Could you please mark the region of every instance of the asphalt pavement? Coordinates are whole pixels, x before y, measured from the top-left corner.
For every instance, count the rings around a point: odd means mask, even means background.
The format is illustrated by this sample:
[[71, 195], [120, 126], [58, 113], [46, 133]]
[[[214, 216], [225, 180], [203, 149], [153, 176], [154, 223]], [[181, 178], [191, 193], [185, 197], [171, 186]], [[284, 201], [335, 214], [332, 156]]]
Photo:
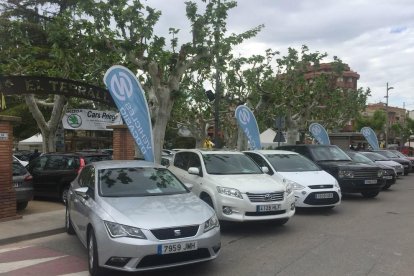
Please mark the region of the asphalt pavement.
[[47, 236], [64, 232], [65, 212], [65, 207], [62, 203], [49, 201], [38, 200], [30, 201], [26, 209], [18, 212], [18, 215], [22, 218], [0, 222], [0, 245], [36, 238]]

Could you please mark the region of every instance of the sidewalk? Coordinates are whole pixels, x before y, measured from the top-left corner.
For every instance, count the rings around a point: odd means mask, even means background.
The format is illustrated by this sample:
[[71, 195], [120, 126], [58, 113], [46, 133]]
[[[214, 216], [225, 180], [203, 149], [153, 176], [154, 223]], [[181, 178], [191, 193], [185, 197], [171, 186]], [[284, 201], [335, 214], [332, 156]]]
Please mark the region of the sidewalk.
[[[21, 214], [22, 218], [18, 219], [0, 222], [0, 245], [22, 241], [56, 234], [64, 232], [65, 214], [65, 209], [63, 205], [59, 203], [51, 203], [30, 201], [26, 211], [25, 209]], [[44, 210], [38, 206], [41, 205], [47, 205], [48, 210]]]

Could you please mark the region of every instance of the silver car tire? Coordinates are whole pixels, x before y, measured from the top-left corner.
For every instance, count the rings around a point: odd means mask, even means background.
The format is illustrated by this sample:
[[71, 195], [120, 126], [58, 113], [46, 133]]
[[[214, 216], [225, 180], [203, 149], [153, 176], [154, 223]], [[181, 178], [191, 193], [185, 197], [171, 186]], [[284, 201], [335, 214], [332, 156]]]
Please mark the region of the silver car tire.
[[61, 194], [61, 200], [64, 205], [68, 204], [67, 203], [69, 188], [70, 187], [66, 186], [64, 187], [63, 188]]
[[87, 245], [88, 249], [88, 266], [89, 272], [91, 276], [97, 276], [103, 274], [103, 268], [99, 267], [99, 262], [97, 249], [97, 245], [95, 235], [93, 230], [92, 228], [89, 232], [88, 237], [88, 241]]
[[68, 206], [66, 206], [65, 219], [65, 229], [68, 234], [71, 235], [75, 234], [75, 232], [72, 224], [70, 218], [69, 209], [68, 211]]

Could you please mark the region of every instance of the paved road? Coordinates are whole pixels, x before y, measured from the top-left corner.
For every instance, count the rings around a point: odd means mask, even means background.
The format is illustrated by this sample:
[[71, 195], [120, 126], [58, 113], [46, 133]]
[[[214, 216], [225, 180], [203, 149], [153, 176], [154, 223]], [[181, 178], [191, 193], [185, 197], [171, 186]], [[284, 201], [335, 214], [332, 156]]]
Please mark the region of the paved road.
[[[316, 276], [332, 275], [409, 276], [414, 275], [414, 181], [414, 174], [402, 178], [388, 191], [382, 192], [376, 199], [365, 199], [358, 195], [347, 196], [339, 207], [328, 211], [299, 211], [285, 226], [277, 227], [267, 223], [231, 224], [222, 228], [222, 251], [219, 257], [213, 262], [148, 273], [142, 273], [138, 275], [163, 275], [167, 273], [175, 275], [272, 275], [283, 276], [287, 275]], [[48, 237], [0, 247], [0, 272], [9, 275], [87, 275], [86, 251], [75, 236], [61, 234]], [[109, 273], [107, 275], [122, 275]]]

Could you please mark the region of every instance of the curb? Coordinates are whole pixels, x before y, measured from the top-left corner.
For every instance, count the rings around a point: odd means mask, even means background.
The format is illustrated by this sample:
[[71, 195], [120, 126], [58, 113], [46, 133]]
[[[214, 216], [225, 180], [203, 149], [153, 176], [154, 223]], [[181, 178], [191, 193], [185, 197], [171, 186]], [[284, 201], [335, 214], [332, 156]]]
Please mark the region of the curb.
[[4, 245], [12, 243], [24, 241], [39, 238], [54, 235], [66, 232], [64, 227], [61, 228], [53, 229], [35, 233], [26, 234], [19, 236], [12, 237], [3, 239], [0, 239], [0, 245]]

